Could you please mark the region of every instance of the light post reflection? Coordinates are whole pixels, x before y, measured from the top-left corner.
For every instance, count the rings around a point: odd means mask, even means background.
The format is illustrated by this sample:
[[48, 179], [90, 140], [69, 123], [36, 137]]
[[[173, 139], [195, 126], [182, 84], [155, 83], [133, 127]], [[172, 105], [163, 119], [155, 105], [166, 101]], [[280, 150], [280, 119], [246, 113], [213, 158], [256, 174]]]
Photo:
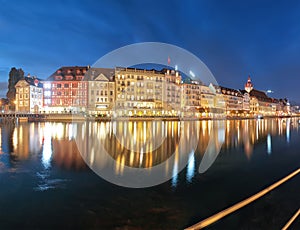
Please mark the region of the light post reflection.
[[187, 171], [186, 178], [188, 182], [191, 182], [195, 172], [195, 161], [194, 152], [192, 152], [189, 154], [189, 158], [187, 167]]
[[52, 150], [52, 141], [51, 128], [50, 124], [46, 124], [44, 128], [44, 140], [42, 156], [42, 163], [45, 169], [47, 169], [49, 168], [51, 164]]
[[269, 133], [267, 136], [267, 153], [270, 154], [272, 153], [272, 143], [271, 136]]

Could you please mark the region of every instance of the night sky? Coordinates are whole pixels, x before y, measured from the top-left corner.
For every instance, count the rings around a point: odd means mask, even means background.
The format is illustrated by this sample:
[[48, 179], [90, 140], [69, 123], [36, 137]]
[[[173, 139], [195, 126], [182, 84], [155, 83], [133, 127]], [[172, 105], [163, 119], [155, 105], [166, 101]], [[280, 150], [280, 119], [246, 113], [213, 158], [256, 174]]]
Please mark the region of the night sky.
[[292, 101], [300, 102], [299, 84], [300, 83], [300, 1], [204, 1], [72, 1], [20, 1], [0, 0], [0, 97], [5, 95], [9, 69], [14, 66], [40, 78], [46, 78], [61, 66], [76, 65], [93, 65], [100, 57], [113, 50], [137, 42], [160, 42], [169, 43], [183, 48], [194, 54], [204, 62], [214, 75], [220, 85], [235, 88], [242, 88], [249, 74], [251, 75], [255, 88], [262, 90], [270, 89], [275, 92], [269, 96], [276, 97], [287, 97]]

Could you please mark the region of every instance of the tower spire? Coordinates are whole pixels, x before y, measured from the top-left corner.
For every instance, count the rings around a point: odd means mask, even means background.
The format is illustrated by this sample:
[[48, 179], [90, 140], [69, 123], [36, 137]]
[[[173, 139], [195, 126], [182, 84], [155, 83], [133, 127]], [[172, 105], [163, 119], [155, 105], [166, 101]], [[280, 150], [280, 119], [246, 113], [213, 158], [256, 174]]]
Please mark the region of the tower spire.
[[245, 85], [245, 89], [249, 94], [253, 88], [253, 84], [252, 84], [250, 75], [249, 74], [248, 79]]

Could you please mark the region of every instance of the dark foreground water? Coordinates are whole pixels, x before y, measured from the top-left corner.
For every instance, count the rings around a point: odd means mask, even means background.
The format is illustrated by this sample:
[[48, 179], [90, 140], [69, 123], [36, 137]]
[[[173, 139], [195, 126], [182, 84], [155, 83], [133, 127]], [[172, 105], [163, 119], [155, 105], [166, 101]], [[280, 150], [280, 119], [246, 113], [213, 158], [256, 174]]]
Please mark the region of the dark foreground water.
[[[298, 118], [282, 119], [243, 120], [231, 121], [168, 122], [156, 121], [151, 122], [87, 123], [0, 123], [0, 229], [183, 229], [257, 192], [300, 167], [300, 124]], [[207, 229], [281, 229], [290, 218], [300, 207], [300, 174], [294, 178], [257, 201], [212, 225]], [[125, 183], [122, 179], [126, 167], [150, 169], [173, 158], [172, 162], [165, 165], [165, 173], [161, 177], [167, 179], [171, 172], [171, 178], [162, 184], [146, 188], [127, 188], [115, 185], [101, 178], [88, 167], [85, 161], [95, 169], [108, 168], [114, 179], [120, 179], [119, 184]], [[300, 229], [299, 218], [289, 229]], [[205, 160], [205, 166], [199, 174], [200, 162]], [[110, 157], [102, 155], [103, 148]], [[181, 164], [185, 169], [178, 173]], [[114, 164], [107, 159], [113, 159]], [[195, 138], [197, 143], [190, 140]]]

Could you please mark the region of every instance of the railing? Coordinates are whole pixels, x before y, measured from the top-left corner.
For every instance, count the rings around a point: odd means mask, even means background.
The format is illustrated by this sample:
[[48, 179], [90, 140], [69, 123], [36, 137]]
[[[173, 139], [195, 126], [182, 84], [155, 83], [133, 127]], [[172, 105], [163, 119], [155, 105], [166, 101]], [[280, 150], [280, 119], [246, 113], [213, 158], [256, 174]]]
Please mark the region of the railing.
[[[239, 202], [236, 204], [213, 215], [201, 221], [190, 227], [186, 228], [186, 230], [192, 230], [201, 229], [206, 227], [214, 223], [228, 215], [240, 209], [256, 200], [260, 198], [271, 191], [289, 180], [295, 176], [299, 173], [300, 173], [300, 168], [298, 168], [298, 169], [291, 173], [287, 176], [268, 187], [259, 192], [244, 200]], [[290, 225], [297, 217], [300, 213], [299, 214], [299, 210], [291, 219], [286, 225], [287, 226], [286, 230]]]

